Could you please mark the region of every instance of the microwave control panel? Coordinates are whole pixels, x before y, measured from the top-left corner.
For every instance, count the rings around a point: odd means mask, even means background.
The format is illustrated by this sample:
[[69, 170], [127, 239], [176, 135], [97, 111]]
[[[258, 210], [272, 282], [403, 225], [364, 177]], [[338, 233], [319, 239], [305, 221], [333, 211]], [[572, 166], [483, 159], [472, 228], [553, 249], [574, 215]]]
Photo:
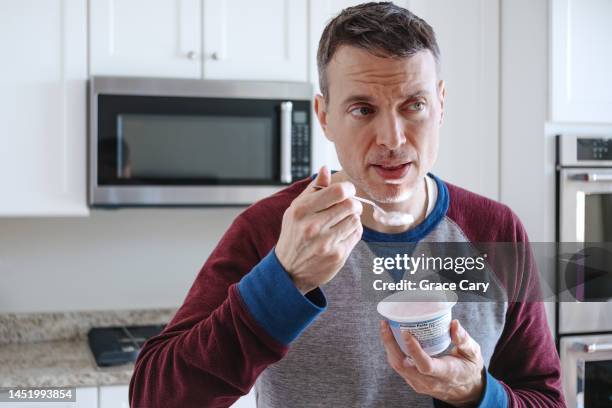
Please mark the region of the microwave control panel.
[[310, 127], [308, 123], [308, 114], [304, 111], [293, 111], [292, 136], [292, 180], [297, 180], [302, 179], [311, 175], [311, 154], [310, 131]]

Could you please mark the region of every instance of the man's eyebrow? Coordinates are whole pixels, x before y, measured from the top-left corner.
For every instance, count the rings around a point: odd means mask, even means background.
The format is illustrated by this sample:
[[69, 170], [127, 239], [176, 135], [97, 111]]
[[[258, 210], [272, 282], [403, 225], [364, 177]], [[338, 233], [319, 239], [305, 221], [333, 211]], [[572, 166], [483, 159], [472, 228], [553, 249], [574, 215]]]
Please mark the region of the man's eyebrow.
[[356, 94], [358, 95], [351, 95], [344, 99], [343, 103], [341, 104], [346, 105], [357, 102], [365, 102], [369, 103], [373, 101], [373, 97], [366, 95], [360, 95]]
[[430, 92], [426, 90], [422, 89], [421, 90], [417, 90], [416, 92], [411, 93], [404, 96], [404, 99], [412, 99], [423, 96], [429, 95]]
[[[360, 102], [371, 103], [375, 99], [368, 95], [363, 95], [357, 94], [355, 95], [351, 95], [344, 99], [341, 105], [348, 105], [352, 103]], [[403, 99], [408, 100], [423, 96], [429, 95], [429, 91], [422, 89], [403, 96]]]

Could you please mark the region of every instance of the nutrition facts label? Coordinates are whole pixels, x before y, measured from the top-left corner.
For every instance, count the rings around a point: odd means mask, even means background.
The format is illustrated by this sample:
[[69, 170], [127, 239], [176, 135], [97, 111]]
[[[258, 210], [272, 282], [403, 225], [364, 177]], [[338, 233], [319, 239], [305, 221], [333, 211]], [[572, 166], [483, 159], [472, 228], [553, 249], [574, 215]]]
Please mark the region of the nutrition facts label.
[[451, 314], [449, 312], [440, 318], [429, 320], [424, 322], [408, 323], [400, 323], [399, 326], [402, 331], [407, 330], [417, 339], [423, 348], [427, 348], [436, 346], [446, 341], [451, 320]]

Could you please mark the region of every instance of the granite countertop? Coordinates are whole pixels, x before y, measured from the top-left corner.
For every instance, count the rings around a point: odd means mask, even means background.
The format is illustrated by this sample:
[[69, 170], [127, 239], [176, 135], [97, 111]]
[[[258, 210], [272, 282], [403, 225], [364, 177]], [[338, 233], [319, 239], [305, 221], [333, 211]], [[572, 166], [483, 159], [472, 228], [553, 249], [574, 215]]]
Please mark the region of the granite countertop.
[[177, 309], [77, 312], [42, 314], [5, 314], [0, 316], [0, 387], [37, 387], [41, 386], [70, 387], [129, 384], [134, 364], [100, 368], [96, 364], [87, 342], [87, 331], [92, 327], [138, 324], [166, 324], [172, 317]]

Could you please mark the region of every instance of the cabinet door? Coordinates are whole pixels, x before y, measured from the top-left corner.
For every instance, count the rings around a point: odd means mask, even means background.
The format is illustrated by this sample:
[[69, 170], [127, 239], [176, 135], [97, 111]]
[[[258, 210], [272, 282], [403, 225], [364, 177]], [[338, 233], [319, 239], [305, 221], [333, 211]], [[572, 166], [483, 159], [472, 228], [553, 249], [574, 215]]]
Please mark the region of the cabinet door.
[[0, 49], [3, 56], [0, 83], [0, 120], [2, 124], [0, 156], [0, 216], [20, 216], [87, 215], [86, 188], [86, 98], [87, 61], [86, 31], [87, 13], [86, 0], [50, 0], [42, 2], [37, 0], [0, 1]]
[[204, 78], [209, 79], [295, 80], [304, 82], [307, 78], [307, 13], [306, 0], [204, 0], [203, 20], [204, 28], [203, 40], [204, 46]]
[[551, 5], [552, 16], [551, 20], [552, 28], [551, 44], [552, 48], [552, 58], [550, 67], [552, 75], [551, 91], [552, 121], [579, 122], [612, 123], [612, 44], [610, 40], [612, 36], [612, 2], [608, 0], [552, 0]]
[[99, 408], [129, 408], [129, 385], [116, 385], [114, 386], [103, 386], [99, 387]]
[[90, 71], [92, 75], [110, 75], [133, 76], [201, 78], [201, 0], [90, 0]]

